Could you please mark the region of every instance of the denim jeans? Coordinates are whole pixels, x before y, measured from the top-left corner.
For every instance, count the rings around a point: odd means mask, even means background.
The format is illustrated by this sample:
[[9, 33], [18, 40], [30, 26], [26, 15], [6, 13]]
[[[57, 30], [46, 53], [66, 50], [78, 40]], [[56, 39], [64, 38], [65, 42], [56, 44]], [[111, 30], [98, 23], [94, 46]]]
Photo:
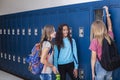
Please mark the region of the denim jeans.
[[43, 80], [52, 80], [52, 74], [40, 74], [40, 79]]
[[97, 59], [95, 66], [95, 74], [96, 72], [95, 80], [110, 80], [110, 79], [112, 75], [112, 71], [107, 71], [103, 68], [102, 67], [98, 60]]

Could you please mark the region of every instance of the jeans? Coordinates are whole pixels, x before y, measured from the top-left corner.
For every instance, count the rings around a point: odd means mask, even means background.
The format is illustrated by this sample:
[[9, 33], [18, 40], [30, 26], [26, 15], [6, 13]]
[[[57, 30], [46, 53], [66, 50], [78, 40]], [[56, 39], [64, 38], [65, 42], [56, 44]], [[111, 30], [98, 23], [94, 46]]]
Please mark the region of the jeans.
[[98, 60], [97, 59], [95, 66], [95, 74], [96, 72], [95, 80], [110, 80], [110, 79], [112, 75], [112, 71], [107, 71], [103, 68], [102, 67]]
[[40, 79], [43, 80], [52, 80], [52, 74], [40, 74]]

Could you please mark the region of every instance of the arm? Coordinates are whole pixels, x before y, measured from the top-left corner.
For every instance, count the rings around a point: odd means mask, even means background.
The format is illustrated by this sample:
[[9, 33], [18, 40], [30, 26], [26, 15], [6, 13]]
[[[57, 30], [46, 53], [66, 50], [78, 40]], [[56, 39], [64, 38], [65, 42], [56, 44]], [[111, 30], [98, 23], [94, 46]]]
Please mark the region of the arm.
[[[73, 55], [74, 55], [74, 58], [76, 58], [74, 59], [75, 69], [78, 69], [78, 56], [77, 56], [77, 47], [76, 47], [76, 43], [74, 39], [72, 39], [72, 43], [73, 45], [72, 45], [72, 48], [73, 48]], [[75, 61], [76, 60], [76, 61]], [[77, 63], [76, 62], [77, 62]]]
[[108, 31], [112, 31], [112, 25], [110, 17], [109, 11], [107, 6], [102, 7], [105, 9], [106, 13], [107, 19]]
[[56, 44], [54, 47], [54, 65], [58, 70], [58, 50]]
[[76, 43], [74, 39], [72, 39], [72, 42], [73, 46], [72, 44], [74, 58], [74, 65], [75, 63], [74, 72], [73, 70], [74, 77], [76, 77], [77, 79], [78, 73], [78, 61], [77, 50]]
[[50, 49], [51, 48], [44, 48], [42, 51], [41, 59], [41, 63], [43, 63], [43, 64], [52, 68], [53, 66], [53, 65], [49, 63], [47, 59], [48, 53]]
[[58, 72], [56, 68], [53, 64], [49, 63], [47, 59], [48, 53], [50, 49], [51, 48], [44, 48], [42, 51], [41, 59], [41, 63], [42, 63], [47, 66], [51, 67], [55, 75], [57, 72]]
[[92, 75], [92, 80], [94, 80], [95, 74], [95, 69], [96, 57], [96, 52], [94, 51], [92, 51], [91, 59], [91, 63]]

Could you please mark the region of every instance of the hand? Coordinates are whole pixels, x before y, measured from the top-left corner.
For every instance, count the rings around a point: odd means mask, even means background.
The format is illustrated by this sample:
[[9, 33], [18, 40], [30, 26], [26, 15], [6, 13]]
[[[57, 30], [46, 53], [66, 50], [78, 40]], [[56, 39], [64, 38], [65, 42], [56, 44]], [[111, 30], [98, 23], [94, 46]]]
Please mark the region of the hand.
[[74, 69], [73, 73], [75, 78], [77, 78], [78, 74], [78, 69]]
[[56, 74], [58, 73], [58, 71], [56, 67], [54, 65], [52, 68], [53, 73]]
[[108, 7], [107, 6], [103, 6], [104, 9], [107, 10], [108, 10]]
[[92, 80], [95, 80], [95, 74], [92, 74]]
[[105, 9], [106, 13], [108, 13], [108, 7], [106, 6], [102, 7]]

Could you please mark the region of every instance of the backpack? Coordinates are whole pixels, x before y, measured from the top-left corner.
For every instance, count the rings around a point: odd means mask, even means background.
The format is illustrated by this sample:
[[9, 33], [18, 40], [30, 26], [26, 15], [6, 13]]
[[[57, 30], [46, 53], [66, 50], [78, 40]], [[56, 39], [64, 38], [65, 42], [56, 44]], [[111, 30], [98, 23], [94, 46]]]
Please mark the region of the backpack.
[[29, 63], [28, 69], [32, 74], [37, 75], [35, 74], [40, 74], [43, 68], [44, 64], [43, 65], [40, 61], [40, 43], [36, 43], [38, 44], [35, 44], [31, 51], [31, 54], [26, 58], [26, 62]]
[[116, 45], [114, 41], [110, 38], [111, 42], [111, 46], [105, 38], [104, 38], [102, 42], [102, 48], [101, 61], [98, 57], [98, 54], [97, 57], [101, 65], [104, 69], [108, 71], [112, 71], [120, 67], [120, 55], [118, 53]]
[[[41, 51], [40, 43], [36, 43], [33, 48], [32, 47], [31, 54], [26, 58], [26, 62], [29, 63], [28, 69], [31, 73], [35, 75], [40, 74], [41, 74], [42, 70], [43, 70], [44, 64], [40, 62], [41, 57], [40, 59], [40, 51], [41, 53], [40, 49]], [[51, 55], [52, 51], [52, 46], [48, 53], [50, 53]]]

